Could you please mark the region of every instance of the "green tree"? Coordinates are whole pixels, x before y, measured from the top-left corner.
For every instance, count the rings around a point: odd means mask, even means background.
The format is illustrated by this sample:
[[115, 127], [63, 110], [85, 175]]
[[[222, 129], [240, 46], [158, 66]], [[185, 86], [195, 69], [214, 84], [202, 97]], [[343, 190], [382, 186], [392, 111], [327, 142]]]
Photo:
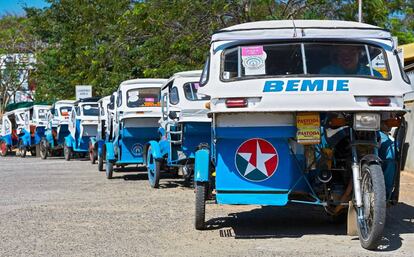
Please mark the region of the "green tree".
[[27, 19], [23, 17], [5, 16], [0, 21], [0, 113], [2, 113], [5, 107], [16, 92], [22, 90], [23, 85], [29, 78], [29, 73], [34, 67], [34, 62], [33, 53], [37, 51], [40, 47], [40, 45], [30, 32]]
[[[251, 21], [280, 19], [312, 19], [357, 20], [357, 1], [353, 0], [174, 0], [92, 0], [88, 1], [78, 0], [67, 1], [57, 0], [49, 0], [50, 7], [43, 9], [27, 9], [30, 33], [43, 43], [44, 47], [36, 51], [37, 67], [35, 76], [38, 86], [36, 95], [39, 100], [74, 98], [74, 86], [78, 84], [89, 84], [93, 86], [95, 95], [109, 95], [123, 80], [140, 77], [168, 77], [179, 71], [201, 68], [208, 52], [211, 35], [214, 31], [233, 25]], [[398, 37], [400, 43], [414, 42], [413, 0], [364, 0], [363, 5], [363, 22], [387, 28]]]
[[127, 0], [106, 0], [84, 1], [80, 0], [66, 1], [50, 0], [51, 7], [42, 10], [36, 9], [28, 9], [27, 13], [33, 29], [33, 33], [48, 46], [37, 54], [38, 65], [35, 77], [39, 85], [36, 94], [37, 99], [44, 100], [58, 98], [73, 98], [75, 93], [75, 85], [84, 84], [89, 84], [93, 86], [96, 95], [104, 94], [115, 88], [119, 81], [129, 76], [124, 73], [119, 74], [114, 70], [114, 62], [117, 58], [114, 40], [117, 36], [118, 30], [117, 22], [119, 17], [123, 15], [130, 7], [131, 2]]

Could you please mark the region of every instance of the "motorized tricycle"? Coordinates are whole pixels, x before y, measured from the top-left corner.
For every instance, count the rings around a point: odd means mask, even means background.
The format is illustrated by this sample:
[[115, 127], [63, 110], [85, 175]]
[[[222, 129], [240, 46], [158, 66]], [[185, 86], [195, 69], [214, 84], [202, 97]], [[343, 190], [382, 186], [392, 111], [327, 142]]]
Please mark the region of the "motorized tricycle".
[[22, 115], [24, 124], [18, 134], [19, 139], [19, 143], [17, 155], [24, 158], [29, 150], [32, 156], [36, 156], [36, 150], [41, 140], [44, 136], [46, 126], [47, 122], [47, 113], [50, 107], [49, 105], [40, 105], [34, 104], [33, 106], [28, 108], [24, 109], [24, 113], [19, 115]]
[[115, 115], [112, 119], [113, 132], [111, 140], [105, 143], [105, 147], [104, 151], [106, 156], [106, 175], [109, 180], [113, 175], [114, 165], [123, 167], [127, 165], [135, 165], [144, 164], [144, 147], [147, 142], [157, 137], [158, 122], [161, 116], [160, 98], [160, 91], [161, 85], [165, 83], [166, 79], [135, 79], [122, 82], [119, 87], [116, 94], [116, 99], [112, 99], [111, 102], [115, 102]]
[[89, 146], [90, 138], [97, 135], [98, 118], [99, 112], [97, 101], [101, 98], [92, 97], [88, 98], [81, 99], [75, 102], [69, 116], [69, 121], [68, 125], [69, 133], [65, 138], [64, 145], [64, 154], [65, 160], [69, 161], [75, 154], [85, 157], [89, 150]]
[[100, 110], [100, 115], [98, 119], [98, 134], [97, 138], [101, 138], [97, 141], [97, 150], [98, 171], [104, 171], [104, 162], [106, 157], [105, 148], [105, 143], [112, 141], [113, 129], [113, 120], [115, 116], [114, 113], [115, 107], [115, 103], [116, 91], [109, 97], [109, 101], [106, 105], [107, 100], [103, 101], [103, 100], [99, 102]]
[[48, 119], [44, 136], [41, 140], [39, 145], [40, 151], [40, 155], [41, 159], [46, 159], [51, 156], [63, 156], [63, 148], [65, 137], [69, 135], [69, 115], [73, 107], [75, 101], [71, 100], [61, 100], [54, 103], [50, 109], [47, 115], [47, 119]]
[[92, 164], [96, 164], [95, 163], [98, 158], [98, 153], [99, 149], [102, 149], [102, 147], [105, 141], [106, 136], [107, 114], [107, 107], [110, 101], [110, 96], [106, 96], [97, 101], [99, 111], [98, 120], [97, 133], [96, 137], [92, 137], [90, 138], [89, 147], [89, 158]]
[[18, 149], [20, 140], [18, 135], [24, 126], [24, 117], [26, 108], [19, 108], [14, 110], [11, 110], [3, 114], [2, 119], [0, 138], [0, 155], [4, 157], [12, 153], [14, 149]]
[[413, 90], [401, 65], [395, 43], [388, 31], [368, 24], [340, 21], [291, 20], [287, 21], [267, 21], [242, 24], [220, 30], [212, 36], [210, 55], [202, 75], [200, 92], [211, 96], [210, 107], [212, 140], [209, 146], [202, 146], [196, 153], [195, 168], [196, 198], [195, 229], [206, 229], [205, 214], [205, 201], [214, 197], [217, 204], [234, 204], [284, 206], [290, 203], [301, 203], [321, 206], [330, 216], [337, 217], [344, 215], [348, 217], [348, 234], [357, 233], [362, 247], [374, 250], [379, 243], [384, 229], [387, 205], [398, 203], [400, 173], [403, 161], [402, 155], [407, 125], [404, 119], [405, 110], [403, 96]]
[[204, 106], [210, 98], [208, 95], [198, 93], [201, 71], [188, 71], [174, 74], [162, 88], [161, 95], [162, 117], [160, 121], [159, 134], [159, 141], [154, 140], [149, 142], [146, 148], [146, 162], [148, 173], [149, 182], [152, 188], [158, 188], [161, 172], [171, 172], [176, 176], [180, 168], [183, 177], [187, 182], [192, 178], [194, 167], [194, 154], [200, 144], [211, 142], [211, 119], [207, 117], [207, 110]]

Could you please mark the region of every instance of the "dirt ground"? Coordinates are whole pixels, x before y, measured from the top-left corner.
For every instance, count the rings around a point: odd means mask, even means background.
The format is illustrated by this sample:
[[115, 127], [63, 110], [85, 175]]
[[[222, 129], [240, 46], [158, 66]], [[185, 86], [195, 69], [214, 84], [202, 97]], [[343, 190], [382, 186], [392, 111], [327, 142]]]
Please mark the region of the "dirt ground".
[[397, 206], [389, 208], [382, 250], [375, 252], [367, 251], [361, 248], [357, 237], [346, 236], [346, 225], [333, 224], [320, 208], [309, 206], [297, 205], [280, 208], [274, 208], [254, 206], [223, 206], [212, 204], [207, 205], [207, 218], [210, 229], [206, 231], [196, 231], [193, 226], [194, 212], [194, 190], [184, 187], [180, 179], [162, 178], [160, 190], [150, 189], [145, 171], [116, 172], [114, 180], [107, 180], [102, 172], [97, 172], [97, 165], [91, 165], [87, 160], [75, 160], [67, 162], [60, 158], [42, 160], [31, 157], [23, 159], [16, 157], [9, 157], [0, 159], [0, 256], [414, 256], [414, 175], [403, 174], [401, 181], [401, 203]]

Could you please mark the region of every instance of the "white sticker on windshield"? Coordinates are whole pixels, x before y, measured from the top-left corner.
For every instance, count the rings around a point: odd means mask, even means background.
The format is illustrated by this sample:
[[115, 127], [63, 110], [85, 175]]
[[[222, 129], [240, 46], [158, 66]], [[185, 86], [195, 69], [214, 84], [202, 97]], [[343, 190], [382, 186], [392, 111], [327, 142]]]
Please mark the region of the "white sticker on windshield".
[[128, 102], [135, 102], [139, 100], [139, 91], [132, 91], [128, 92]]
[[248, 47], [242, 47], [241, 52], [242, 50], [242, 62], [243, 66], [245, 69], [245, 75], [264, 75], [266, 74], [265, 65], [265, 61], [267, 57], [267, 56], [264, 50], [263, 51], [263, 46], [250, 46]]

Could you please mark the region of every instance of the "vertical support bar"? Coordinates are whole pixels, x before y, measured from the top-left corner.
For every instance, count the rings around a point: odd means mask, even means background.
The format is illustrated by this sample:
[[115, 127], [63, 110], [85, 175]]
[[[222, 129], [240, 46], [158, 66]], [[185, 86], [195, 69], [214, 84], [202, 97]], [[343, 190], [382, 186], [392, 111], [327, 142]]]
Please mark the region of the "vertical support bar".
[[303, 70], [304, 74], [307, 74], [307, 70], [306, 57], [304, 45], [302, 42], [301, 47], [302, 60], [303, 64]]
[[358, 208], [362, 207], [362, 197], [360, 179], [361, 181], [360, 172], [360, 166], [358, 161], [357, 148], [355, 144], [354, 133], [353, 129], [349, 128], [351, 148], [352, 154], [352, 170], [353, 176], [354, 194], [356, 202], [356, 204]]
[[365, 44], [365, 49], [366, 53], [369, 66], [370, 70], [370, 73], [373, 78], [374, 76], [372, 65], [371, 59], [368, 46], [366, 45]]
[[362, 22], [362, 0], [358, 0], [358, 22]]
[[238, 50], [238, 63], [237, 61], [238, 69], [238, 76], [236, 77], [240, 78], [242, 73], [241, 62], [242, 64], [241, 53], [241, 48], [239, 45]]

